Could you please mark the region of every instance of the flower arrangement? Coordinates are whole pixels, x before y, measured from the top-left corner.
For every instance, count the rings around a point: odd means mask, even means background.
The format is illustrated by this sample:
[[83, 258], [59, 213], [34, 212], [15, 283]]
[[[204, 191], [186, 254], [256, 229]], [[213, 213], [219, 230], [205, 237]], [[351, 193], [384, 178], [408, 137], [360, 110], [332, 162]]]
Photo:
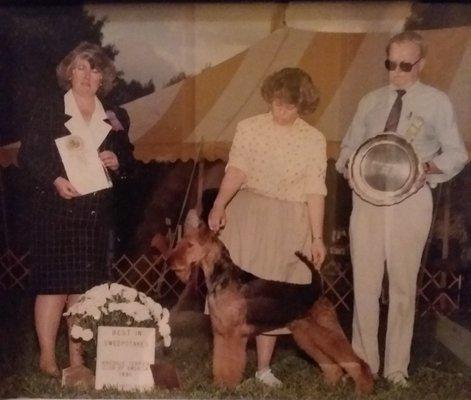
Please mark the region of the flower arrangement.
[[171, 343], [171, 332], [169, 324], [169, 311], [149, 297], [133, 288], [114, 283], [110, 284], [105, 283], [92, 288], [80, 296], [79, 300], [73, 305], [63, 315], [70, 318], [72, 338], [85, 344], [85, 350], [90, 346], [96, 347], [98, 326], [112, 326], [157, 327], [165, 347], [169, 347]]

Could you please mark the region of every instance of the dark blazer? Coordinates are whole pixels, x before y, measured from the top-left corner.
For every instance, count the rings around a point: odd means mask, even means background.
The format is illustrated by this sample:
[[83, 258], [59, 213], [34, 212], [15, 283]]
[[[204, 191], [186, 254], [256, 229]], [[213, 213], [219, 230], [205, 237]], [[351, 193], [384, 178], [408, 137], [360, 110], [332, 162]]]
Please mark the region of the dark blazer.
[[[56, 144], [55, 139], [72, 134], [63, 124], [71, 117], [64, 113], [64, 103], [63, 94], [40, 100], [30, 115], [27, 130], [24, 135], [19, 153], [19, 161], [20, 167], [24, 168], [30, 176], [32, 188], [31, 201], [31, 210], [33, 218], [61, 219], [72, 220], [79, 222], [109, 222], [111, 209], [111, 189], [102, 190], [97, 192], [67, 200], [59, 196], [53, 184], [54, 180], [59, 176], [67, 178]], [[109, 171], [112, 180], [123, 179], [135, 163], [132, 153], [133, 147], [128, 138], [129, 118], [125, 110], [118, 107], [108, 107], [104, 104], [105, 111], [110, 110], [114, 111], [124, 128], [122, 131], [111, 130], [100, 146], [98, 151], [111, 150], [117, 155], [120, 166], [117, 172]]]

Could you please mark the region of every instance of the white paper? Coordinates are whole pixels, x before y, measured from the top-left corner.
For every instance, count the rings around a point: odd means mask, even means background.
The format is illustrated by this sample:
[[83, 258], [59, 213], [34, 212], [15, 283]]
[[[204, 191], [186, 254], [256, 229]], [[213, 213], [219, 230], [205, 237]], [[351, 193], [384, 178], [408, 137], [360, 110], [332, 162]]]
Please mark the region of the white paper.
[[156, 332], [154, 328], [119, 327], [104, 326], [98, 326], [95, 389], [99, 390], [105, 387], [112, 387], [121, 390], [138, 390], [143, 391], [152, 389], [154, 386], [154, 381], [150, 365], [155, 363], [155, 342]]
[[83, 195], [104, 189], [112, 187], [111, 181], [104, 167], [92, 142], [86, 140], [82, 137], [77, 135], [69, 135], [55, 140], [58, 149], [67, 174], [67, 178], [78, 192]]

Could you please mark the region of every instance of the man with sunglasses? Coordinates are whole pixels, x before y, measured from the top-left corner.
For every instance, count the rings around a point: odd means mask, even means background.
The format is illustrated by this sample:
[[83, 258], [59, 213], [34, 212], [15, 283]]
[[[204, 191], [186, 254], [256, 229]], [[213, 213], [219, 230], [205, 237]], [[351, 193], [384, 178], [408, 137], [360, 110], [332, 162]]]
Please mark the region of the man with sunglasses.
[[409, 31], [397, 34], [390, 39], [386, 48], [387, 57], [385, 64], [389, 77], [389, 84], [368, 94], [362, 98], [347, 134], [341, 144], [341, 149], [336, 168], [348, 178], [348, 159], [365, 140], [385, 131], [394, 131], [411, 142], [423, 166], [424, 174], [419, 180], [419, 191], [397, 204], [386, 206], [378, 206], [365, 201], [353, 192], [353, 208], [350, 221], [350, 246], [353, 270], [354, 292], [354, 311], [352, 333], [352, 344], [355, 350], [369, 365], [374, 374], [378, 374], [380, 363], [378, 346], [379, 303], [385, 266], [388, 274], [389, 288], [389, 304], [383, 374], [390, 382], [404, 387], [408, 386], [407, 379], [415, 311], [416, 283], [422, 254], [430, 228], [433, 208], [430, 187], [450, 179], [462, 169], [467, 161], [468, 155], [457, 127], [451, 103], [446, 94], [420, 82], [419, 77], [425, 63], [425, 46], [422, 38], [418, 33]]

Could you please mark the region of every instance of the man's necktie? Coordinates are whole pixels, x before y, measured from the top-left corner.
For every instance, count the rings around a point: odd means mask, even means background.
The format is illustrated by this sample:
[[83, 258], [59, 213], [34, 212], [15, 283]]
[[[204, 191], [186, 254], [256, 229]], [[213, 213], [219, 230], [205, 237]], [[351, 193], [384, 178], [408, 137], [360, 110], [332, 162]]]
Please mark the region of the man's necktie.
[[396, 132], [396, 131], [400, 117], [402, 106], [402, 98], [406, 91], [402, 89], [398, 90], [396, 90], [397, 94], [397, 97], [392, 107], [385, 126], [384, 131], [384, 132], [389, 131]]

